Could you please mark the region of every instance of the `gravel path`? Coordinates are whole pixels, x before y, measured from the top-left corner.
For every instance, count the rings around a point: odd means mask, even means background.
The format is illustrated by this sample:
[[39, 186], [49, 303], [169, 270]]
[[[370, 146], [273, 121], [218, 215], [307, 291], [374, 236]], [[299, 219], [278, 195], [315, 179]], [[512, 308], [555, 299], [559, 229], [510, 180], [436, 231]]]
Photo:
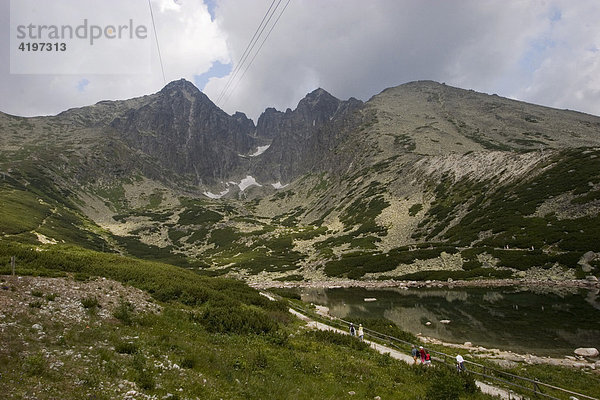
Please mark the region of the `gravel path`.
[[[525, 398], [501, 388], [476, 380], [476, 383], [483, 393], [503, 399], [508, 400], [524, 400]], [[389, 354], [392, 358], [400, 360], [410, 364], [414, 362], [412, 357], [389, 347], [375, 343], [366, 339], [363, 341], [368, 344], [373, 349], [382, 354]], [[348, 332], [341, 330], [320, 322], [315, 321], [309, 317], [290, 308], [289, 311], [294, 315], [307, 323], [307, 327], [314, 329], [333, 331], [342, 334], [348, 334]]]

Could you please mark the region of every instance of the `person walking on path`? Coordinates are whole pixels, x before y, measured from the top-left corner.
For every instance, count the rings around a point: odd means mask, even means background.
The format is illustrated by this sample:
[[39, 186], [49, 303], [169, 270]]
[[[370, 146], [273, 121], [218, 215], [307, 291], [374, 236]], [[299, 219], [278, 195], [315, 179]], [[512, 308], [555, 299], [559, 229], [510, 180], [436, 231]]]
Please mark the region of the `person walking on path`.
[[414, 364], [417, 364], [418, 356], [418, 351], [415, 345], [413, 343], [411, 350], [411, 354], [414, 360]]
[[461, 372], [465, 371], [464, 360], [463, 358], [460, 354], [456, 356], [456, 363], [457, 371], [459, 372]]
[[364, 335], [362, 324], [359, 324], [358, 331], [358, 336], [361, 342], [363, 341]]
[[425, 365], [430, 366], [431, 366], [431, 358], [430, 353], [426, 348], [425, 351]]
[[425, 362], [425, 351], [423, 347], [421, 346], [419, 346], [419, 352], [421, 360], [421, 363], [424, 364]]
[[356, 330], [353, 324], [354, 323], [350, 323], [350, 329], [349, 327], [350, 334], [351, 336], [355, 336], [356, 334]]

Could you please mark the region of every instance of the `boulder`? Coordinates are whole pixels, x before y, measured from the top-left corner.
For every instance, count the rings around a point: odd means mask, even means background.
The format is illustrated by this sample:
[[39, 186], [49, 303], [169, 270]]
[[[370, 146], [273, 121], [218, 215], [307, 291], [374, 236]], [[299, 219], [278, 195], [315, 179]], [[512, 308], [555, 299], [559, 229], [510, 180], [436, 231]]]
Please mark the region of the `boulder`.
[[467, 341], [467, 342], [464, 343], [464, 346], [468, 347], [472, 347], [472, 342]]
[[578, 348], [573, 352], [577, 355], [583, 357], [592, 357], [590, 358], [598, 357], [599, 353], [598, 349], [594, 348]]
[[448, 320], [445, 319], [443, 320], [438, 321], [443, 324], [448, 324], [452, 321]]
[[428, 320], [425, 324], [426, 326], [430, 326], [432, 323], [429, 321]]

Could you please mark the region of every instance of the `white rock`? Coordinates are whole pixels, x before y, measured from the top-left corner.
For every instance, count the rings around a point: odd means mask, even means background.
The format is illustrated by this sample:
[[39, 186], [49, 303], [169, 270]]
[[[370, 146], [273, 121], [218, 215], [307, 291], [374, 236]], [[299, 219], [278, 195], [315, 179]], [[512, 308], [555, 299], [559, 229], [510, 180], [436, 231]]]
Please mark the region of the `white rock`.
[[472, 347], [472, 343], [468, 341], [464, 343], [464, 346], [471, 347]]
[[595, 348], [577, 348], [574, 352], [576, 355], [584, 357], [596, 357], [600, 354], [598, 350]]
[[444, 320], [439, 321], [440, 323], [444, 324], [448, 324], [452, 321], [448, 320], [444, 319]]
[[432, 323], [429, 321], [428, 320], [425, 324], [426, 326], [430, 326]]
[[350, 391], [347, 393], [351, 396], [355, 395], [356, 393], [354, 391]]
[[364, 301], [367, 302], [373, 302], [377, 300], [376, 298], [364, 298]]
[[35, 324], [31, 327], [34, 329], [39, 331], [43, 330], [43, 327], [39, 324]]

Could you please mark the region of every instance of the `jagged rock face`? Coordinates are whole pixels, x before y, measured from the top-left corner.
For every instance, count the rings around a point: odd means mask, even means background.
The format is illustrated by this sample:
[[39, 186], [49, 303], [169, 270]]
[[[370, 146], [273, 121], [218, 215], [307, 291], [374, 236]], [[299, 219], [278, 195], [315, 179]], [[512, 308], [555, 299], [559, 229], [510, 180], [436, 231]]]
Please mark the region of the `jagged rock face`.
[[231, 117], [221, 110], [192, 84], [184, 80], [171, 83], [158, 93], [154, 95], [141, 107], [131, 109], [122, 116], [115, 119], [111, 125], [132, 149], [139, 150], [155, 159], [166, 168], [178, 174], [193, 175], [197, 183], [210, 183], [227, 177], [229, 172], [240, 163], [239, 154], [247, 153], [254, 145], [253, 135], [255, 128], [253, 122], [240, 112]]
[[271, 145], [261, 159], [260, 168], [256, 168], [258, 174], [263, 174], [267, 171], [271, 174], [270, 178], [289, 181], [298, 176], [309, 171], [323, 155], [340, 136], [340, 124], [364, 104], [360, 101], [353, 98], [346, 101], [341, 101], [324, 90], [319, 88], [309, 94], [299, 102], [297, 108], [293, 111], [289, 109], [284, 113], [271, 108], [266, 109], [264, 113], [259, 118], [256, 131], [257, 137], [273, 139]]

